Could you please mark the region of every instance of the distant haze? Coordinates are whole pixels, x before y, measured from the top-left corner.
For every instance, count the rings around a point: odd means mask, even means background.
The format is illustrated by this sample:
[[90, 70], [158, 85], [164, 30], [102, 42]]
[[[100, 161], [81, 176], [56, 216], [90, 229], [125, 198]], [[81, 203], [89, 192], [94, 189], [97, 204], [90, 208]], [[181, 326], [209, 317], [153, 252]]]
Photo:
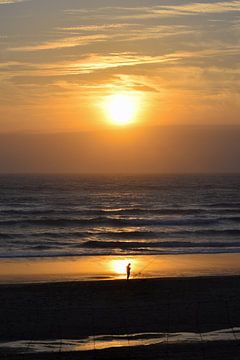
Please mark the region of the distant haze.
[[156, 127], [123, 129], [95, 132], [68, 133], [28, 135], [16, 134], [0, 134], [0, 173], [136, 173], [240, 173], [240, 126], [220, 126], [216, 127], [202, 126], [174, 126], [164, 127]]

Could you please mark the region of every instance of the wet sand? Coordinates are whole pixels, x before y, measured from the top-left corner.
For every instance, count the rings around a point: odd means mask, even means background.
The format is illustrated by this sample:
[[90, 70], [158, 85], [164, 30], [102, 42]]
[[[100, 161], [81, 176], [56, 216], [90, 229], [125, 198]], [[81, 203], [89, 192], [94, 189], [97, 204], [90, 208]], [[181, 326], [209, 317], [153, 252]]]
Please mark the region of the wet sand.
[[232, 276], [240, 274], [240, 254], [226, 254], [189, 254], [167, 255], [149, 255], [109, 256], [91, 256], [44, 258], [24, 258], [0, 259], [0, 283], [25, 283], [54, 282], [80, 281], [101, 280], [118, 280], [126, 278], [126, 265], [131, 262], [131, 278], [135, 279], [144, 278], [192, 277], [203, 276]]
[[[27, 351], [31, 350], [31, 343], [35, 340], [60, 340], [58, 352], [50, 354], [17, 354], [9, 349], [0, 349], [0, 356], [13, 359], [84, 359], [198, 359], [226, 359], [231, 360], [240, 358], [240, 346], [236, 334], [232, 333], [232, 341], [212, 342], [207, 342], [201, 334], [210, 331], [237, 328], [240, 324], [240, 277], [236, 276], [226, 277], [175, 278], [131, 280], [76, 282], [35, 284], [0, 285], [0, 341], [5, 342], [23, 340], [27, 340], [29, 344]], [[162, 344], [147, 346], [131, 346], [131, 340], [126, 347], [98, 350], [94, 346], [94, 338], [100, 335], [120, 335], [146, 333], [154, 333], [163, 332], [167, 334], [179, 332], [192, 332], [199, 333], [201, 340], [198, 344], [169, 344], [167, 338]], [[93, 342], [93, 349], [89, 351], [61, 353], [61, 339], [84, 339], [92, 336]]]

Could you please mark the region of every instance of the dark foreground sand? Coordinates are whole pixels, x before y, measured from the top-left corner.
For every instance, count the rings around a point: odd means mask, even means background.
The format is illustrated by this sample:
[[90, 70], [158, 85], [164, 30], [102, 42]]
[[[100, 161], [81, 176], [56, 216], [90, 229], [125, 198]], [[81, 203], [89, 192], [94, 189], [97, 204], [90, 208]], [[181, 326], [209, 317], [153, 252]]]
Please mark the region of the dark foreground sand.
[[[17, 285], [0, 285], [0, 342], [21, 340], [78, 339], [100, 335], [145, 333], [150, 332], [194, 332], [199, 333], [200, 339], [202, 333], [215, 330], [232, 328], [240, 326], [240, 277], [203, 278], [155, 279], [124, 281], [105, 281]], [[237, 337], [233, 334], [232, 341], [216, 342], [207, 343], [203, 337], [201, 342], [197, 344], [172, 345], [167, 342], [161, 345], [141, 346], [88, 351], [84, 352], [44, 354], [16, 354], [0, 349], [0, 359], [46, 359], [160, 359], [173, 360], [177, 359], [232, 360], [240, 360], [240, 345]]]

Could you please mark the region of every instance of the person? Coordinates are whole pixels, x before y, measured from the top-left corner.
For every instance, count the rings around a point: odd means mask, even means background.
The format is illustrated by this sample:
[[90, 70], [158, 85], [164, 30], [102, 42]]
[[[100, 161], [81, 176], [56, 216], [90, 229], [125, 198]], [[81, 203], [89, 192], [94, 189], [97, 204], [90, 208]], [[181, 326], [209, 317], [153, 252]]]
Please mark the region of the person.
[[126, 268], [127, 274], [127, 280], [129, 280], [131, 271], [131, 263], [129, 263]]

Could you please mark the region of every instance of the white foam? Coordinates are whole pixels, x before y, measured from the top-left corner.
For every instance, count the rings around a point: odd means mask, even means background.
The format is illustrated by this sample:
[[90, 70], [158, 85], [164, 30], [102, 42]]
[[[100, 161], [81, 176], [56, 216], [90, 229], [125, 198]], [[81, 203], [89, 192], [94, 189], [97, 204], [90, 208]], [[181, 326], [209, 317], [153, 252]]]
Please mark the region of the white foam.
[[161, 333], [157, 332], [149, 333], [142, 333], [118, 335], [102, 335], [89, 337], [84, 339], [77, 339], [35, 340], [33, 341], [29, 340], [0, 343], [0, 350], [7, 351], [13, 351], [17, 353], [28, 353], [51, 352], [58, 352], [83, 351], [100, 350], [119, 347], [130, 347], [156, 345], [166, 344], [170, 345], [177, 344], [190, 344], [203, 342], [224, 341], [238, 341], [240, 337], [240, 327], [229, 329], [224, 329], [203, 333], [188, 332], [168, 333]]

